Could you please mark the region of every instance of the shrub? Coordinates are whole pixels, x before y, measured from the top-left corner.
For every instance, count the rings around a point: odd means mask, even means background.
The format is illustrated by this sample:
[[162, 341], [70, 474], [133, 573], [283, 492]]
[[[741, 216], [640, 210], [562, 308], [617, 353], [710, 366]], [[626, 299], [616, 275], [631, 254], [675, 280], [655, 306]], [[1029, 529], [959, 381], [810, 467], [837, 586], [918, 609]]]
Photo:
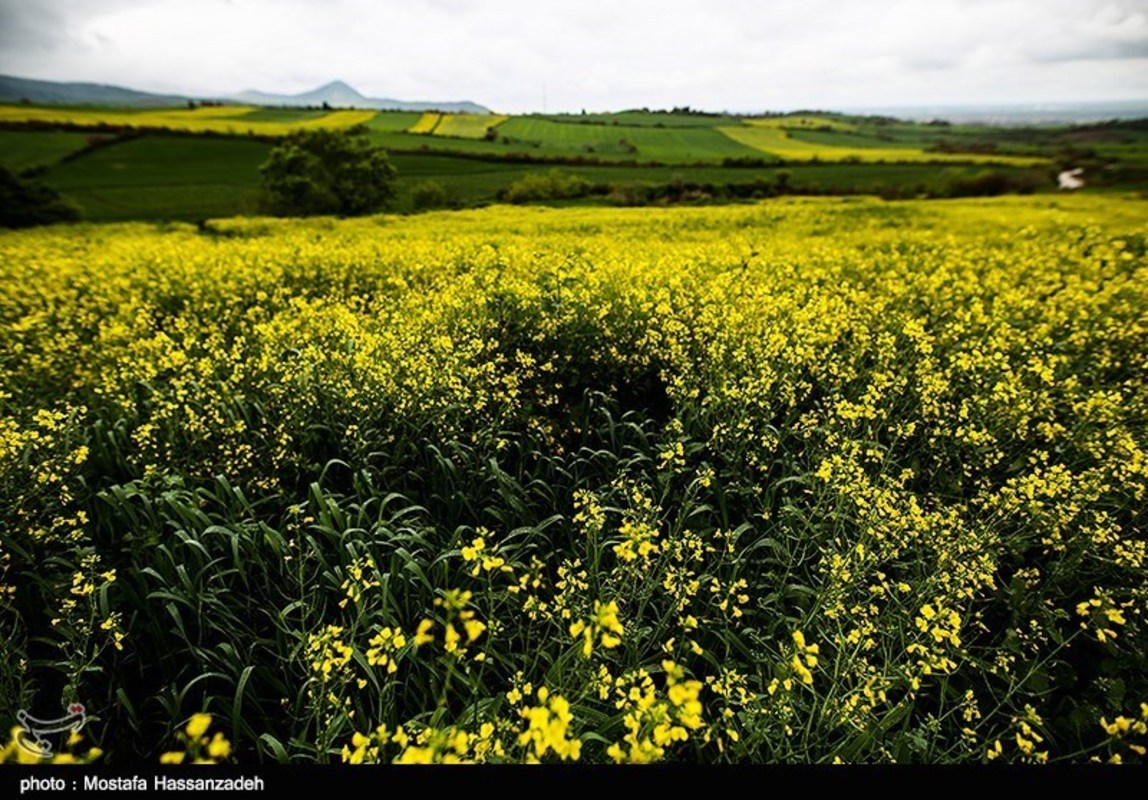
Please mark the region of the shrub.
[[77, 220], [80, 216], [79, 211], [69, 203], [53, 188], [39, 181], [20, 178], [7, 169], [0, 166], [0, 227], [19, 228]]
[[446, 189], [440, 182], [432, 180], [425, 180], [413, 186], [411, 192], [413, 207], [417, 210], [426, 210], [446, 207], [450, 201], [449, 195]]
[[592, 186], [591, 182], [581, 176], [564, 173], [558, 170], [552, 170], [545, 173], [529, 173], [519, 180], [512, 183], [505, 189], [505, 199], [512, 203], [524, 203], [540, 201], [583, 197], [589, 194]]

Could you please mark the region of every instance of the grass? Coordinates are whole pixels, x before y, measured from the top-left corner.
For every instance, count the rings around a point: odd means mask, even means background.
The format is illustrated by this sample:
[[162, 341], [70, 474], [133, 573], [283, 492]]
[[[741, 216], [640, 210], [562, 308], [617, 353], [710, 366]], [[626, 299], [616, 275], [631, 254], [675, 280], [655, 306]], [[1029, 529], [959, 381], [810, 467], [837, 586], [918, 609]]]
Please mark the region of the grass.
[[50, 165], [86, 146], [93, 135], [85, 133], [65, 132], [29, 132], [0, 130], [0, 165], [14, 171]]

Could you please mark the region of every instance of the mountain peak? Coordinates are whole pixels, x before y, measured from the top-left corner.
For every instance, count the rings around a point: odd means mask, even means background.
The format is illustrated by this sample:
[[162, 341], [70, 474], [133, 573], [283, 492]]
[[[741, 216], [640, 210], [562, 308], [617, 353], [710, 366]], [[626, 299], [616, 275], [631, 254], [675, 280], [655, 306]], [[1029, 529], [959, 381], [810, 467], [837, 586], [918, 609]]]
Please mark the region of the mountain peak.
[[342, 80], [334, 80], [314, 90], [313, 93], [336, 93], [349, 95], [357, 97], [365, 97], [361, 93]]

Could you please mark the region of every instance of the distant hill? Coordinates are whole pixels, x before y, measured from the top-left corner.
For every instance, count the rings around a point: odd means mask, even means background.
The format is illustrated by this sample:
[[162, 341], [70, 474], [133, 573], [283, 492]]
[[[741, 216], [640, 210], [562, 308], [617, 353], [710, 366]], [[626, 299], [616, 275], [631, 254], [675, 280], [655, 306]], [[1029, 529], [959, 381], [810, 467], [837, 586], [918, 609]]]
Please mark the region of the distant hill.
[[142, 107], [168, 106], [185, 104], [189, 98], [175, 95], [162, 95], [138, 91], [110, 85], [78, 82], [55, 82], [0, 75], [0, 102], [16, 103], [25, 101], [43, 105], [96, 105]]
[[290, 95], [275, 94], [252, 90], [241, 92], [230, 99], [249, 104], [273, 106], [320, 106], [325, 103], [334, 108], [346, 108], [350, 107], [383, 110], [425, 111], [430, 110], [458, 113], [490, 113], [488, 108], [469, 101], [446, 102], [424, 101], [404, 101], [387, 98], [374, 98], [366, 97], [344, 82], [334, 81], [311, 91]]
[[242, 92], [230, 98], [211, 98], [156, 94], [103, 84], [48, 81], [0, 75], [0, 102], [17, 103], [25, 101], [41, 105], [87, 105], [141, 107], [159, 107], [185, 104], [190, 100], [220, 99], [252, 105], [304, 107], [328, 105], [333, 108], [350, 108], [420, 111], [429, 110], [458, 113], [489, 113], [489, 109], [469, 101], [450, 102], [412, 101], [366, 97], [344, 82], [335, 81], [313, 90], [293, 95], [280, 95], [253, 90]]

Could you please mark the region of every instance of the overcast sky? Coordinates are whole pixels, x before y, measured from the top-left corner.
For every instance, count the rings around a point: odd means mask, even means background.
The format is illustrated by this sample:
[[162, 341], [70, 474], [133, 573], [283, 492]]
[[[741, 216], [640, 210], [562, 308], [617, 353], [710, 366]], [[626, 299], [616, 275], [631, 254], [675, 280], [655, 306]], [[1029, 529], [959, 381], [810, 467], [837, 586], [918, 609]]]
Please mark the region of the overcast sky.
[[501, 111], [609, 110], [684, 105], [713, 110], [753, 111], [774, 109], [1148, 99], [1148, 0], [615, 0], [533, 1], [529, 0], [0, 0], [0, 73], [55, 80], [111, 83], [150, 91], [222, 95], [250, 88], [294, 94], [340, 78], [368, 96], [415, 100], [472, 100]]

